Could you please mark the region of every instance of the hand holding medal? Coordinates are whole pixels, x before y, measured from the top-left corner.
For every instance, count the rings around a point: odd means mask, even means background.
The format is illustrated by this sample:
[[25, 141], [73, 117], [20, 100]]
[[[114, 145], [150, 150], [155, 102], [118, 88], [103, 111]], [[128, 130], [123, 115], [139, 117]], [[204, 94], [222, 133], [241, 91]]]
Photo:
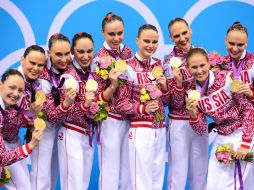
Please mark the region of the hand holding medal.
[[41, 90], [40, 90], [36, 92], [35, 96], [35, 100], [43, 104], [46, 100], [46, 96], [44, 92]]
[[234, 93], [238, 91], [238, 89], [242, 84], [241, 80], [239, 79], [233, 79], [230, 85], [230, 88], [231, 92], [235, 92]]
[[163, 68], [160, 66], [155, 66], [154, 68], [153, 66], [152, 73], [153, 77], [156, 79], [157, 83], [158, 84], [159, 84], [162, 90], [163, 92], [164, 90], [164, 92], [168, 90], [166, 80], [166, 78], [163, 73]]
[[44, 120], [40, 118], [37, 117], [34, 121], [34, 128], [37, 129], [45, 130], [46, 128], [46, 124]]
[[95, 93], [94, 93], [98, 88], [98, 84], [95, 80], [91, 79], [88, 79], [86, 83], [86, 89], [87, 91], [85, 95], [85, 107], [90, 107], [90, 106], [95, 98]]
[[197, 116], [197, 108], [196, 106], [201, 97], [201, 94], [196, 90], [192, 90], [188, 93], [188, 97], [186, 101], [186, 107], [189, 111], [191, 118], [195, 118], [196, 120]]
[[183, 77], [179, 67], [181, 66], [182, 62], [180, 58], [176, 57], [172, 57], [170, 60], [170, 64], [174, 75], [175, 80], [176, 80], [178, 86], [182, 86], [182, 83]]
[[244, 62], [242, 60], [238, 65], [238, 66], [237, 68], [234, 62], [235, 61], [232, 61], [232, 68], [233, 74], [232, 72], [233, 76], [233, 79], [230, 85], [230, 88], [231, 92], [237, 92], [239, 87], [243, 84], [242, 83], [240, 79], [242, 68], [242, 66]]
[[156, 79], [163, 75], [163, 70], [161, 66], [155, 66], [154, 68], [153, 66], [152, 73], [153, 77]]

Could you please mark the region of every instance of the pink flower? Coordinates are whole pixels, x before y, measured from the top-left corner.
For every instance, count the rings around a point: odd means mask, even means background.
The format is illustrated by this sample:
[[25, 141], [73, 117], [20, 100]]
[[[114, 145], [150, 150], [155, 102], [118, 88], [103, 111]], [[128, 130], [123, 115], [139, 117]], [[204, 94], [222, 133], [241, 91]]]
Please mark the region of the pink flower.
[[153, 91], [149, 93], [149, 94], [152, 99], [156, 99], [160, 97], [162, 94], [160, 90], [155, 90], [157, 91]]
[[89, 110], [92, 114], [96, 114], [94, 113], [98, 112], [99, 109], [99, 105], [97, 104], [98, 103], [92, 102], [90, 106]]
[[214, 51], [210, 52], [208, 55], [208, 59], [211, 65], [214, 66], [222, 64], [223, 60], [223, 57], [221, 55]]
[[111, 64], [111, 60], [109, 60], [101, 59], [100, 62], [100, 68], [103, 69], [107, 69], [110, 64]]
[[217, 160], [227, 165], [231, 163], [233, 159], [232, 160], [232, 156], [231, 153], [227, 152], [220, 152], [216, 154]]
[[93, 119], [95, 115], [93, 114], [92, 114], [89, 110], [86, 114], [87, 117], [91, 119]]
[[148, 92], [152, 92], [156, 90], [155, 89], [154, 85], [147, 85], [146, 89]]

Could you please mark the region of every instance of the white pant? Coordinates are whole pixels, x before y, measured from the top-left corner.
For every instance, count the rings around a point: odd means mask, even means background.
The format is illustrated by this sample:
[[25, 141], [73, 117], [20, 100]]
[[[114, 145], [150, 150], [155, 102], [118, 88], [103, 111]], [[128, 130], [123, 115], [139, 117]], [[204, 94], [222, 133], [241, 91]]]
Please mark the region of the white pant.
[[[19, 161], [7, 167], [10, 172], [11, 176], [10, 182], [6, 184], [5, 187], [8, 190], [31, 190], [31, 186], [29, 172], [27, 164], [29, 162], [26, 160], [30, 158], [26, 158], [24, 159]], [[20, 140], [18, 136], [16, 139], [11, 142], [9, 142], [5, 141], [6, 147], [10, 150], [12, 150], [22, 145]]]
[[165, 158], [166, 136], [166, 129], [164, 128], [157, 129], [149, 128], [145, 128], [139, 127], [141, 128], [130, 128], [129, 133], [129, 148], [130, 166], [132, 185], [133, 190], [162, 190], [165, 170]]
[[59, 138], [58, 139], [58, 148], [59, 162], [60, 172], [61, 190], [87, 190], [89, 185], [90, 177], [93, 163], [93, 159], [94, 149], [90, 146], [89, 141], [89, 136], [85, 135], [73, 130], [65, 128], [66, 127], [61, 127], [58, 134]]
[[168, 189], [173, 190], [185, 190], [187, 179], [188, 173], [189, 175], [190, 190], [206, 190], [206, 176], [208, 164], [208, 134], [201, 136], [197, 135], [192, 129], [190, 125], [188, 120], [178, 120], [170, 119], [169, 132], [169, 166]]
[[39, 144], [33, 151], [31, 155], [32, 168], [30, 174], [32, 189], [33, 190], [55, 190], [58, 172], [58, 156], [56, 142], [56, 136], [58, 132], [60, 124], [55, 125], [57, 126], [51, 127], [51, 125], [47, 122], [46, 121], [47, 126], [44, 132], [43, 137], [39, 143]]
[[[207, 183], [207, 190], [234, 190], [234, 167], [235, 167], [234, 163], [230, 166], [225, 166], [224, 164], [220, 164], [217, 160], [215, 154], [218, 145], [228, 144], [232, 145], [234, 150], [237, 150], [241, 143], [242, 137], [242, 129], [238, 129], [230, 135], [226, 136], [218, 135], [214, 141], [209, 162], [208, 174]], [[253, 190], [254, 188], [254, 168], [253, 164], [248, 163], [244, 161], [240, 161], [243, 178], [244, 190]], [[237, 190], [239, 187], [239, 180], [238, 175], [236, 179], [237, 185]], [[251, 149], [253, 152], [253, 141], [251, 145]]]
[[131, 189], [130, 176], [129, 170], [128, 149], [128, 137], [129, 121], [123, 121], [115, 119], [108, 117], [106, 120], [102, 121], [100, 139], [100, 144], [98, 145], [99, 165], [100, 170], [99, 187], [100, 190], [127, 190]]

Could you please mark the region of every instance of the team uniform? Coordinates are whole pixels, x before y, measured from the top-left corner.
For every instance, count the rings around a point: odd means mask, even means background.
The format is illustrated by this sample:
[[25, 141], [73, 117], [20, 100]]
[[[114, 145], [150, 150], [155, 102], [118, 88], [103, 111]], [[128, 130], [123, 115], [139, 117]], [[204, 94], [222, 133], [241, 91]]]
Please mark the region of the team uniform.
[[[235, 152], [239, 146], [243, 147], [253, 151], [254, 117], [254, 109], [252, 105], [243, 94], [232, 93], [229, 87], [232, 80], [230, 76], [231, 74], [224, 71], [214, 72], [210, 71], [207, 89], [204, 91], [198, 84], [194, 82], [184, 90], [195, 89], [199, 91], [203, 91], [204, 93], [198, 104], [198, 117], [190, 121], [192, 127], [195, 132], [200, 135], [205, 135], [207, 132], [207, 128], [204, 114], [212, 118], [217, 125], [218, 135], [215, 139], [211, 152], [209, 163], [207, 183], [207, 190], [230, 190], [234, 189], [234, 164], [227, 166], [218, 162], [215, 153], [218, 145], [227, 144], [231, 144]], [[249, 190], [253, 189], [254, 182], [253, 179], [253, 166], [245, 161], [240, 161], [242, 172], [242, 177], [244, 185], [244, 189]], [[239, 181], [237, 177], [235, 177], [237, 188], [239, 188]], [[181, 104], [182, 106], [186, 103], [182, 102]]]
[[[58, 87], [63, 86], [63, 81], [59, 81], [62, 73], [58, 70], [54, 69], [49, 58], [47, 64], [44, 68], [42, 73], [40, 77], [41, 89], [45, 92], [46, 96], [46, 101], [43, 105], [42, 111], [47, 115], [46, 128], [43, 137], [40, 142], [38, 146], [34, 150], [31, 156], [32, 168], [30, 173], [32, 189], [35, 190], [39, 190], [43, 189], [48, 190], [55, 190], [57, 180], [58, 172], [58, 162], [57, 143], [56, 139], [59, 129], [61, 125], [61, 121], [66, 117], [69, 108], [65, 108], [62, 103], [61, 99], [64, 99], [64, 97], [60, 97]], [[61, 83], [56, 87], [53, 85], [56, 80]]]
[[[140, 57], [137, 53], [129, 62], [125, 74], [129, 79], [124, 84], [120, 85], [118, 92], [119, 99], [117, 101], [116, 108], [122, 113], [128, 114], [130, 117], [129, 142], [129, 155], [132, 189], [145, 190], [158, 189], [162, 190], [165, 168], [165, 150], [166, 138], [165, 121], [155, 122], [153, 114], [145, 114], [145, 104], [140, 102], [140, 98], [141, 94], [139, 90], [149, 84], [153, 84], [156, 85], [156, 80], [152, 79], [151, 71], [153, 66], [162, 66], [161, 61], [155, 58], [150, 58], [150, 63], [142, 61]], [[159, 111], [164, 117], [164, 107], [161, 98], [159, 98]]]
[[[10, 189], [21, 188], [26, 188], [27, 190], [31, 189], [30, 177], [29, 172], [27, 165], [27, 159], [24, 159], [20, 161], [15, 163], [8, 167], [9, 171], [10, 171], [12, 176], [14, 179], [18, 179], [18, 181], [14, 181], [14, 183], [16, 187], [11, 187], [14, 184], [10, 184], [10, 185], [11, 186], [6, 188]], [[18, 69], [22, 74], [25, 80], [25, 90], [23, 95], [17, 104], [20, 108], [24, 110], [29, 111], [31, 103], [32, 89], [36, 87], [32, 86], [32, 82], [30, 82], [25, 79], [24, 73], [21, 65], [20, 67], [19, 65]], [[19, 137], [18, 136], [18, 132], [16, 132], [17, 137], [16, 137], [11, 141], [9, 141], [5, 142], [8, 149], [14, 149], [22, 145], [22, 143]], [[19, 178], [20, 178], [20, 173], [24, 174], [21, 181]], [[37, 81], [34, 81], [34, 85]]]
[[[244, 51], [240, 58], [239, 65], [242, 63], [242, 69], [241, 73], [240, 78], [243, 83], [244, 84], [248, 84], [253, 92], [254, 94], [254, 54], [248, 51], [244, 50]], [[233, 63], [231, 57], [228, 55], [223, 57], [223, 61], [219, 66], [221, 70], [232, 71], [232, 65]], [[254, 98], [253, 98], [249, 100], [254, 103]], [[233, 77], [233, 75], [230, 76]]]
[[[85, 72], [74, 59], [73, 64], [61, 77], [67, 78], [73, 78], [77, 85], [76, 92], [75, 105], [72, 109], [69, 109], [68, 114], [61, 127], [58, 133], [58, 152], [60, 173], [61, 189], [64, 190], [84, 190], [88, 189], [90, 178], [93, 162], [94, 149], [92, 143], [93, 133], [96, 123], [87, 117], [86, 112], [90, 109], [85, 107], [85, 91], [86, 81], [91, 77], [95, 79], [98, 83], [99, 87], [96, 92], [101, 92], [104, 87], [100, 84], [104, 84], [99, 80], [103, 80], [95, 74], [89, 71]], [[61, 94], [65, 92], [64, 90], [61, 90]]]
[[[101, 123], [100, 140], [98, 144], [99, 156], [99, 166], [100, 170], [99, 187], [100, 190], [115, 190], [119, 189], [128, 190], [130, 187], [129, 165], [125, 158], [128, 158], [128, 136], [129, 122], [125, 116], [118, 113], [115, 108], [115, 103], [117, 99], [116, 92], [109, 102], [110, 111], [107, 119], [102, 121]], [[131, 49], [124, 45], [120, 44], [120, 53], [113, 49], [104, 41], [103, 47], [97, 52], [95, 56], [95, 60], [99, 58], [103, 58], [104, 56], [108, 56], [116, 60], [120, 59], [125, 60], [132, 58], [132, 53]], [[99, 95], [99, 100], [106, 101], [104, 97]], [[96, 61], [92, 66], [92, 70], [94, 70], [96, 65]], [[108, 87], [109, 83], [105, 81], [102, 81], [107, 84], [104, 86]]]
[[[188, 175], [189, 173], [189, 181], [190, 189], [201, 190], [206, 190], [206, 175], [208, 163], [208, 133], [202, 136], [197, 135], [192, 129], [189, 123], [190, 116], [188, 111], [185, 106], [180, 105], [177, 103], [181, 97], [177, 96], [172, 97], [172, 92], [163, 97], [164, 106], [168, 106], [169, 112], [169, 152], [168, 150], [169, 158], [169, 168], [168, 189], [177, 190], [184, 190], [186, 185]], [[181, 87], [177, 87], [174, 78], [173, 72], [170, 65], [170, 59], [173, 57], [177, 57], [182, 60], [182, 64], [180, 67], [180, 71], [183, 77], [183, 83], [188, 84], [192, 80], [192, 76], [190, 74], [187, 70], [186, 62], [186, 58], [187, 52], [184, 52], [175, 46], [173, 50], [167, 57], [164, 62], [165, 75], [167, 79], [168, 89], [172, 89], [174, 85], [176, 90], [181, 91]], [[198, 165], [195, 163], [199, 163]]]
[[[16, 106], [11, 106], [6, 109], [2, 98], [0, 96], [0, 123], [1, 153], [0, 155], [4, 157], [1, 166], [8, 165], [26, 157], [31, 151], [27, 145], [22, 146], [21, 142], [18, 136], [19, 128], [30, 125], [34, 121], [29, 118], [23, 114], [21, 110], [18, 110]], [[20, 161], [7, 167], [11, 174], [11, 180], [5, 185], [6, 189], [10, 190], [15, 189], [25, 189], [23, 190], [31, 189], [31, 186], [29, 176], [29, 172], [27, 167], [27, 163]], [[5, 149], [11, 150], [9, 152]], [[5, 159], [10, 159], [9, 161]]]

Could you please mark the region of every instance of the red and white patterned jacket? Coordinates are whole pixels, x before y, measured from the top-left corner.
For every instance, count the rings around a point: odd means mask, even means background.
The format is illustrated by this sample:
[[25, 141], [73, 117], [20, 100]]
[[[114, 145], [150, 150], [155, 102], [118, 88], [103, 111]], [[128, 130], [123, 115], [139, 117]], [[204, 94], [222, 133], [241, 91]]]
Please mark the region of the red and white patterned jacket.
[[[253, 138], [254, 130], [254, 110], [253, 106], [243, 94], [238, 94], [230, 92], [230, 86], [231, 80], [230, 73], [225, 71], [221, 71], [215, 72], [209, 71], [209, 82], [208, 87], [204, 94], [201, 98], [198, 103], [198, 117], [194, 121], [191, 117], [190, 123], [193, 129], [197, 134], [202, 135], [206, 134], [207, 128], [206, 122], [204, 114], [209, 117], [212, 118], [218, 127], [218, 133], [222, 135], [229, 135], [237, 129], [241, 128], [243, 130], [242, 141], [241, 147], [249, 148], [251, 142]], [[190, 89], [195, 89], [201, 91], [201, 89], [197, 83], [193, 80], [192, 84], [184, 87], [185, 89], [178, 95], [184, 97]], [[181, 101], [183, 102], [179, 102], [180, 105], [185, 106], [185, 101]]]
[[177, 91], [181, 90], [181, 87], [177, 87], [174, 77], [172, 69], [170, 65], [170, 59], [173, 57], [177, 57], [181, 59], [182, 60], [182, 64], [180, 67], [180, 72], [182, 73], [183, 79], [183, 83], [189, 83], [190, 80], [191, 82], [192, 77], [190, 73], [187, 70], [186, 60], [187, 52], [182, 51], [184, 50], [178, 49], [175, 45], [173, 51], [165, 58], [163, 66], [165, 71], [164, 74], [167, 79], [167, 85], [169, 90], [171, 90], [172, 91], [167, 94], [167, 96], [163, 96], [163, 98], [164, 106], [168, 106], [169, 112], [169, 118], [174, 119], [189, 120], [189, 113], [185, 106], [184, 107], [180, 106], [177, 102], [181, 100], [176, 100], [180, 98], [181, 97], [177, 96], [172, 97], [172, 93], [173, 95], [175, 93], [170, 89], [175, 89], [177, 94]]
[[[8, 150], [6, 146], [4, 141], [11, 141], [15, 139], [16, 138], [18, 134], [19, 128], [28, 123], [24, 122], [21, 121], [26, 121], [26, 120], [22, 114], [20, 114], [15, 110], [10, 107], [10, 108], [5, 109], [2, 98], [0, 96], [0, 105], [2, 109], [0, 113], [0, 174], [1, 174], [3, 167], [14, 163], [18, 161], [27, 157], [32, 151], [29, 149], [28, 144], [24, 145], [13, 150]], [[4, 114], [3, 116], [2, 112], [3, 110]]]
[[[29, 149], [28, 144], [18, 147], [13, 150], [8, 150], [5, 144], [2, 136], [0, 134], [0, 175], [4, 166], [10, 165], [18, 161], [27, 157], [32, 151]], [[0, 125], [1, 127], [1, 123]]]
[[[53, 126], [57, 123], [65, 119], [66, 115], [68, 114], [68, 110], [73, 104], [68, 108], [65, 108], [62, 103], [60, 105], [56, 105], [52, 92], [53, 85], [53, 81], [51, 73], [52, 72], [59, 74], [59, 71], [58, 71], [52, 67], [52, 65], [50, 59], [47, 60], [47, 64], [44, 68], [42, 73], [40, 77], [40, 81], [42, 90], [45, 92], [46, 96], [46, 101], [43, 105], [43, 109], [42, 110], [47, 116], [47, 121]], [[60, 102], [64, 102], [63, 101], [65, 97], [63, 96], [61, 96], [60, 89], [58, 89], [60, 94]], [[70, 63], [64, 72], [61, 75], [65, 73], [70, 67]]]
[[[118, 99], [116, 102], [116, 109], [121, 113], [130, 115], [131, 127], [139, 127], [156, 128], [160, 128], [165, 127], [165, 122], [154, 122], [154, 117], [152, 113], [149, 114], [145, 113], [145, 103], [141, 103], [140, 100], [141, 93], [140, 90], [148, 84], [156, 84], [156, 80], [149, 80], [153, 78], [151, 73], [152, 67], [157, 66], [163, 66], [160, 60], [155, 58], [151, 58], [150, 63], [144, 63], [141, 59], [137, 53], [132, 59], [127, 62], [128, 65], [125, 74], [129, 79], [125, 83], [119, 86], [118, 95]], [[159, 110], [164, 117], [164, 107], [161, 98], [159, 98]]]
[[3, 138], [5, 141], [9, 142], [14, 140], [18, 135], [19, 129], [25, 126], [31, 125], [33, 122], [33, 120], [29, 118], [19, 111], [11, 106], [7, 108], [6, 109], [3, 101], [1, 97], [0, 98], [0, 103], [1, 109], [0, 107], [2, 113], [2, 110], [5, 114], [0, 113], [0, 134]]
[[[92, 132], [91, 126], [89, 124], [90, 118], [89, 120], [86, 116], [86, 111], [89, 109], [85, 107], [86, 80], [89, 78], [83, 79], [80, 77], [83, 75], [89, 74], [83, 71], [79, 65], [75, 60], [73, 60], [73, 64], [71, 64], [69, 68], [61, 77], [68, 78], [72, 78], [77, 84], [76, 93], [76, 97], [74, 103], [75, 104], [68, 109], [68, 113], [64, 121], [64, 127], [74, 130], [86, 135], [90, 135]], [[97, 81], [98, 84], [98, 88], [96, 92], [97, 99], [99, 99], [99, 95], [100, 97], [103, 92], [103, 89], [105, 89], [105, 83], [103, 83], [102, 78], [94, 72], [90, 72], [90, 77]], [[60, 91], [62, 97], [66, 96], [65, 95], [65, 88], [63, 85], [63, 87]]]
[[[242, 69], [240, 78], [243, 83], [249, 85], [253, 92], [254, 94], [254, 54], [245, 50], [242, 55], [240, 59], [240, 62], [243, 61]], [[226, 56], [224, 56], [223, 63], [219, 65], [221, 69], [222, 70], [231, 71], [232, 73], [232, 60], [230, 56], [228, 55]], [[251, 100], [253, 104], [254, 102], [254, 97]], [[231, 77], [233, 78], [233, 76], [231, 73]]]
[[[120, 59], [124, 60], [128, 60], [129, 59], [133, 56], [132, 51], [130, 48], [122, 44], [121, 43], [120, 48], [121, 52], [119, 53], [118, 51], [111, 48], [109, 46], [106, 42], [104, 42], [103, 47], [99, 48], [101, 49], [96, 53], [95, 58], [95, 62], [92, 67], [92, 71], [94, 71], [96, 66], [96, 60], [97, 58], [101, 58], [105, 56], [108, 56], [113, 58], [116, 60]], [[120, 115], [116, 109], [115, 108], [114, 102], [118, 101], [117, 100], [117, 95], [116, 97], [117, 92], [116, 91], [109, 102], [110, 111], [108, 115], [108, 117], [111, 117], [117, 119], [122, 120], [126, 119], [124, 115]], [[109, 80], [107, 81], [103, 80], [105, 81], [101, 81], [104, 83], [105, 88], [104, 90], [110, 85], [110, 81]], [[102, 96], [100, 96], [100, 100], [105, 101], [109, 101]]]

